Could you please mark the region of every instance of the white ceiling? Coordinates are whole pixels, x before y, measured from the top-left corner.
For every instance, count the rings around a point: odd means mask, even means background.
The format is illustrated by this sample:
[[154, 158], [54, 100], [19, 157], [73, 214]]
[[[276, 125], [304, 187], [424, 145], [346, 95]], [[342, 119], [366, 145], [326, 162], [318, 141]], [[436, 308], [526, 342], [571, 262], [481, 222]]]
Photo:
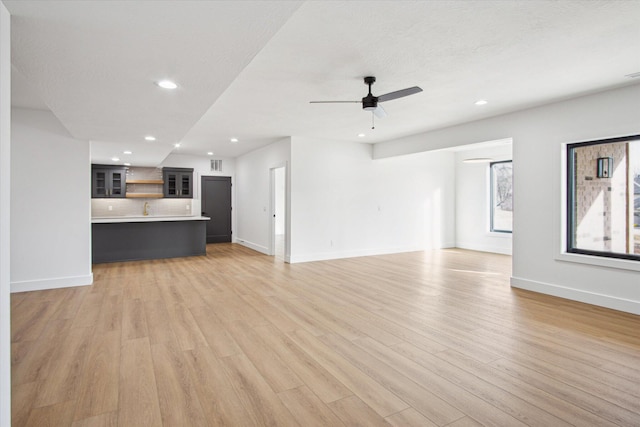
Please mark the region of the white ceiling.
[[[287, 136], [304, 136], [374, 143], [637, 82], [624, 76], [640, 71], [640, 1], [345, 1], [207, 1], [4, 1], [12, 16], [13, 105], [50, 109], [74, 137], [92, 141], [92, 162], [111, 163], [112, 155], [137, 165], [156, 165], [174, 149], [172, 143], [181, 142], [180, 153], [203, 155], [212, 150], [219, 157], [234, 157]], [[368, 74], [378, 77], [372, 93], [381, 94], [417, 85], [425, 92], [384, 103], [388, 116], [371, 127], [371, 116], [357, 104], [308, 104], [312, 100], [358, 100], [367, 94], [362, 78]], [[166, 77], [178, 82], [179, 89], [168, 93], [152, 83]], [[159, 138], [154, 144], [142, 140], [149, 133]], [[480, 108], [473, 103], [484, 98], [490, 103]], [[123, 149], [134, 153], [125, 160]]]

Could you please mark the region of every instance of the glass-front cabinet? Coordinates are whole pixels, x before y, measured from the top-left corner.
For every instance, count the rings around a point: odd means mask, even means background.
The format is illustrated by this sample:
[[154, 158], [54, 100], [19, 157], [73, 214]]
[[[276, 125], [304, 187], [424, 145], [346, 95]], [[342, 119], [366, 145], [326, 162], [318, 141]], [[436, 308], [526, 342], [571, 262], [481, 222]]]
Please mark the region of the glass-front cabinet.
[[193, 198], [193, 168], [163, 168], [164, 192], [164, 198]]
[[92, 198], [124, 198], [126, 195], [126, 169], [119, 167], [111, 167], [107, 165], [92, 165]]

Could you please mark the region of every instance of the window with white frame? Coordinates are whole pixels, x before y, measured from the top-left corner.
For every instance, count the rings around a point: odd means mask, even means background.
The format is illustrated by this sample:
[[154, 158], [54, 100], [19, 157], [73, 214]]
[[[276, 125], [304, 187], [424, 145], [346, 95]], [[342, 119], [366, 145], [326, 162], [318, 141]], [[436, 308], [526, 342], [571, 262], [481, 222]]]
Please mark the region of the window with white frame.
[[490, 163], [490, 180], [491, 184], [490, 195], [490, 204], [491, 208], [490, 217], [490, 230], [494, 232], [511, 233], [513, 220], [513, 183], [512, 160], [504, 161]]
[[572, 144], [567, 145], [567, 252], [635, 260], [640, 260], [640, 135]]

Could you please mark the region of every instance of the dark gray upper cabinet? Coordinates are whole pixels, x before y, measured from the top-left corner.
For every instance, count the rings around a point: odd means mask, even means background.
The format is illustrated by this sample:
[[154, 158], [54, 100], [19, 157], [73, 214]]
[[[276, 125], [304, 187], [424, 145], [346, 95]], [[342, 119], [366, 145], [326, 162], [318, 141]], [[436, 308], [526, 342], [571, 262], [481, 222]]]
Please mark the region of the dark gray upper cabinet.
[[165, 198], [193, 198], [193, 168], [174, 168], [164, 167], [163, 171], [164, 189], [163, 193]]
[[122, 198], [126, 197], [126, 169], [118, 166], [102, 165], [92, 165], [92, 198]]

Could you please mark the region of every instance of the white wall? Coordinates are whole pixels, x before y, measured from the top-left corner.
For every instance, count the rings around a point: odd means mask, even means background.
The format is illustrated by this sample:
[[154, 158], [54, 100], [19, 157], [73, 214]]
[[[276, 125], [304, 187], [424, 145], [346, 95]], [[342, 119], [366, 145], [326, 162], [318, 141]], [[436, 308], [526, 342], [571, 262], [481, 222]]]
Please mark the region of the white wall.
[[640, 262], [563, 254], [564, 218], [564, 178], [563, 143], [593, 140], [617, 136], [640, 134], [640, 85], [633, 85], [531, 109], [465, 124], [390, 142], [376, 144], [373, 155], [380, 158], [509, 137], [513, 139], [514, 194], [513, 270], [511, 282], [514, 286], [634, 313], [640, 314]]
[[294, 137], [292, 141], [291, 198], [291, 262], [297, 262], [419, 250], [453, 246], [455, 241], [454, 216], [455, 208], [454, 193], [455, 183], [454, 152], [428, 153], [374, 161], [372, 157], [372, 146], [365, 144]]
[[47, 111], [20, 109], [12, 109], [11, 195], [11, 288], [13, 292], [92, 284], [91, 260], [90, 187], [90, 142], [73, 139], [52, 113]]
[[[489, 173], [490, 163], [464, 163], [463, 159], [478, 158], [489, 158], [493, 161], [512, 160], [511, 143], [504, 143], [498, 146], [485, 147], [456, 152], [456, 187], [455, 191], [456, 205], [456, 247], [480, 251], [492, 252], [504, 254], [512, 254], [512, 233], [496, 233], [490, 232], [490, 184]], [[518, 173], [514, 170], [514, 175]]]
[[[287, 166], [285, 187], [289, 189], [290, 176], [289, 167], [291, 160], [291, 139], [287, 138], [258, 150], [246, 154], [236, 159], [236, 201], [237, 231], [235, 235], [235, 241], [263, 253], [268, 254], [270, 249], [270, 230], [272, 218], [270, 194], [270, 169], [283, 166]], [[287, 194], [285, 234], [285, 260], [289, 263], [290, 255], [290, 220], [290, 199]]]
[[10, 103], [11, 75], [10, 52], [10, 15], [2, 2], [0, 2], [0, 426], [11, 426], [11, 403], [10, 314], [10, 207], [11, 160], [10, 139], [11, 114]]

